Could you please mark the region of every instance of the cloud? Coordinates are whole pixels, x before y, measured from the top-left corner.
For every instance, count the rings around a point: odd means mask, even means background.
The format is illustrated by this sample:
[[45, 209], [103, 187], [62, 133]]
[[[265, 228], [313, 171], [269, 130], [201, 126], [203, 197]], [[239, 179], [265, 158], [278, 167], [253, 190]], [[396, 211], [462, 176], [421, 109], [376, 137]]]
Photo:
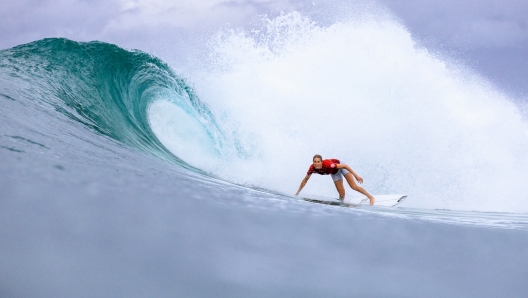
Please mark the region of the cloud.
[[82, 39], [89, 38], [105, 27], [108, 20], [118, 13], [118, 7], [114, 1], [107, 1], [97, 0], [93, 1], [69, 0], [42, 1], [28, 0], [21, 0], [17, 1], [10, 1], [2, 4], [2, 9], [0, 12], [0, 30], [1, 34], [0, 47], [5, 48], [47, 37], [62, 36], [76, 37], [78, 39]]
[[222, 9], [221, 3], [226, 2], [220, 0], [184, 1], [180, 1], [176, 2], [159, 0], [134, 0], [136, 1], [125, 0], [121, 1], [122, 11], [117, 17], [113, 19], [109, 27], [117, 30], [142, 27], [144, 26], [155, 27], [160, 25], [178, 27], [189, 28], [197, 26], [201, 26], [205, 23], [222, 21], [234, 17], [239, 18], [246, 14], [238, 8], [232, 9]]

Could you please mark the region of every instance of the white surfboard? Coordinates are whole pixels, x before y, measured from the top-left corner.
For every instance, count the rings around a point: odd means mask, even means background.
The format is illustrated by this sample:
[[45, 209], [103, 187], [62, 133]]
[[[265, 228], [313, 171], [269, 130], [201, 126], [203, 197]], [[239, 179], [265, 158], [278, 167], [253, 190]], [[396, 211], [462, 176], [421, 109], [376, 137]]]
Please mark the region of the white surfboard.
[[[305, 201], [330, 205], [350, 205], [354, 206], [365, 205], [369, 205], [369, 199], [366, 197], [347, 197], [342, 201], [336, 198], [330, 198], [318, 196], [312, 196], [308, 197], [303, 198]], [[393, 207], [404, 201], [407, 196], [405, 195], [374, 195], [375, 199], [375, 206]]]

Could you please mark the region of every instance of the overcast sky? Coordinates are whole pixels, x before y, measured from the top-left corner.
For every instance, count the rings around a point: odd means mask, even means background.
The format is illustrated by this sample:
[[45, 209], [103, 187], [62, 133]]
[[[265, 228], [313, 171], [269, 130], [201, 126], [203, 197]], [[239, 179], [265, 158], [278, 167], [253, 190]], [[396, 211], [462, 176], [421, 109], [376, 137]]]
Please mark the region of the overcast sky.
[[[65, 37], [79, 41], [100, 40], [110, 42], [128, 48], [138, 48], [157, 55], [171, 63], [171, 54], [192, 47], [184, 46], [195, 36], [202, 36], [228, 24], [236, 27], [253, 22], [259, 14], [296, 10], [312, 12], [339, 5], [339, 0], [309, 1], [279, 0], [183, 0], [176, 1], [160, 0], [0, 0], [0, 48], [3, 49], [47, 37]], [[408, 28], [418, 42], [432, 51], [442, 53], [461, 60], [519, 100], [527, 98], [528, 92], [528, 0], [467, 0], [463, 1], [447, 0], [379, 0], [380, 5], [386, 9]], [[347, 4], [351, 1], [340, 1]]]

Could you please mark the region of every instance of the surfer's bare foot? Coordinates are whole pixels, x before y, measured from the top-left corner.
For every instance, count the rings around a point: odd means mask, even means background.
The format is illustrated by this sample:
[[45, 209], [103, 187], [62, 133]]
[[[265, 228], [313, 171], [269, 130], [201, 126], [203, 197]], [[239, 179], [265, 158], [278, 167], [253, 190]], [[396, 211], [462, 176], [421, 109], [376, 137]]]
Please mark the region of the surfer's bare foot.
[[370, 205], [374, 205], [375, 203], [375, 198], [371, 196], [370, 198], [369, 196], [370, 204]]

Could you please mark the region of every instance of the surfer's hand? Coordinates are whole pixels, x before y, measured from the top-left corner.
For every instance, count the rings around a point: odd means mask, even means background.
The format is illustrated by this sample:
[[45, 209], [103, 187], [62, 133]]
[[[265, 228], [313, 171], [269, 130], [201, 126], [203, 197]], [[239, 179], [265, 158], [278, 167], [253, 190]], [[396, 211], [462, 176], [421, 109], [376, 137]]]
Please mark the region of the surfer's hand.
[[359, 183], [363, 183], [363, 179], [359, 176], [355, 176], [356, 179]]

